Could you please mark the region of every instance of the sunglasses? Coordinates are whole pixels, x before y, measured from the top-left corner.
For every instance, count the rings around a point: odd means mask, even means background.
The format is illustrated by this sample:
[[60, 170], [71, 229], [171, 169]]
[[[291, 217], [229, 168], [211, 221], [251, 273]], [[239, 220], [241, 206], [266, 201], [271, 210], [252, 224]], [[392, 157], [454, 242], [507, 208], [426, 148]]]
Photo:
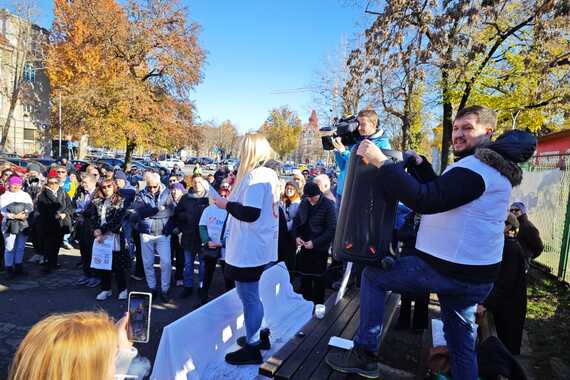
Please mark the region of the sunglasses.
[[222, 189], [229, 190], [230, 186], [228, 185], [224, 185], [219, 188]]
[[58, 174], [65, 174], [68, 172], [64, 171], [57, 171]]
[[519, 209], [512, 208], [511, 210], [510, 208], [510, 212], [515, 213], [513, 212], [518, 212], [521, 210]]
[[160, 187], [158, 185], [154, 186], [148, 185], [147, 188], [152, 189], [156, 189]]
[[59, 183], [59, 181], [48, 181], [47, 184], [52, 185], [60, 184]]

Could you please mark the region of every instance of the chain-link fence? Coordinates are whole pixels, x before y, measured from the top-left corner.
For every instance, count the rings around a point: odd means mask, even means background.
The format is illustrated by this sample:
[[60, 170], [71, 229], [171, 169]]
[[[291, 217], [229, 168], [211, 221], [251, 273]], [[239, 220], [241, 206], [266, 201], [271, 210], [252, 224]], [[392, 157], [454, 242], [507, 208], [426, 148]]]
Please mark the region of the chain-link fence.
[[570, 155], [544, 155], [535, 157], [523, 166], [524, 174], [523, 183], [512, 191], [512, 201], [522, 201], [526, 206], [529, 219], [539, 230], [546, 249], [536, 261], [549, 268], [552, 273], [564, 281], [570, 282], [570, 269], [568, 265], [568, 258], [570, 246]]

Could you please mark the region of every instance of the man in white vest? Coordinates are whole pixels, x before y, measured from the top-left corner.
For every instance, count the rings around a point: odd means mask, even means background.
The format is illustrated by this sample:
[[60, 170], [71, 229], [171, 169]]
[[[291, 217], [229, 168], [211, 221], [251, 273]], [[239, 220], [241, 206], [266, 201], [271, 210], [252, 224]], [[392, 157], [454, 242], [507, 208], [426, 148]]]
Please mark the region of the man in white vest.
[[375, 145], [364, 140], [356, 152], [362, 159], [379, 168], [378, 183], [387, 197], [395, 197], [408, 207], [422, 215], [416, 243], [416, 254], [399, 258], [390, 270], [369, 266], [363, 271], [361, 281], [361, 312], [359, 331], [355, 339], [355, 347], [347, 353], [328, 354], [326, 361], [335, 370], [346, 373], [355, 373], [367, 378], [378, 378], [379, 366], [375, 355], [378, 350], [378, 339], [381, 334], [386, 290], [415, 294], [437, 293], [440, 302], [445, 336], [451, 356], [451, 371], [454, 380], [475, 380], [477, 376], [475, 311], [477, 304], [484, 301], [491, 289], [499, 268], [504, 242], [503, 231], [512, 187], [521, 183], [523, 173], [516, 163], [526, 161], [534, 151], [537, 139], [523, 131], [509, 131], [491, 144], [491, 138], [496, 126], [496, 113], [483, 106], [471, 106], [459, 111], [453, 123], [452, 140], [456, 162], [447, 168], [441, 176], [437, 176], [425, 158], [412, 153], [412, 163], [405, 172], [405, 164], [383, 165], [387, 158]]

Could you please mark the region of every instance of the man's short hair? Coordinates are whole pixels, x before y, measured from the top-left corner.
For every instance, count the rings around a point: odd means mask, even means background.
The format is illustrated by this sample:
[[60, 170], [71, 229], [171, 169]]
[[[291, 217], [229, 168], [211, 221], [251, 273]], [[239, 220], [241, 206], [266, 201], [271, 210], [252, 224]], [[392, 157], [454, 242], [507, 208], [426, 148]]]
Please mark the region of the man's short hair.
[[489, 108], [483, 106], [477, 105], [466, 107], [457, 112], [455, 119], [460, 119], [468, 115], [476, 115], [478, 123], [495, 130], [497, 123], [497, 116], [495, 111]]
[[365, 109], [365, 110], [360, 111], [357, 116], [358, 117], [365, 117], [369, 119], [371, 123], [372, 123], [377, 126], [378, 124], [378, 117], [377, 113], [373, 110], [369, 109]]

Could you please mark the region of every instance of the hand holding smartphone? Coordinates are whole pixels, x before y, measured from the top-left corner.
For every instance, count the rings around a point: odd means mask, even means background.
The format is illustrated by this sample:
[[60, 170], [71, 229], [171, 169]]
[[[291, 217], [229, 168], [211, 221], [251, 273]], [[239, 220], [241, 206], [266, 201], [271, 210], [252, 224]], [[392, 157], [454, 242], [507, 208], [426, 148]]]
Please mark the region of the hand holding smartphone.
[[128, 339], [133, 342], [146, 343], [149, 341], [150, 320], [152, 301], [152, 293], [136, 292], [130, 292], [128, 299], [128, 320], [127, 331]]

